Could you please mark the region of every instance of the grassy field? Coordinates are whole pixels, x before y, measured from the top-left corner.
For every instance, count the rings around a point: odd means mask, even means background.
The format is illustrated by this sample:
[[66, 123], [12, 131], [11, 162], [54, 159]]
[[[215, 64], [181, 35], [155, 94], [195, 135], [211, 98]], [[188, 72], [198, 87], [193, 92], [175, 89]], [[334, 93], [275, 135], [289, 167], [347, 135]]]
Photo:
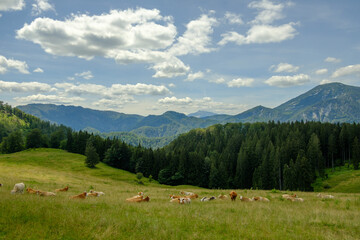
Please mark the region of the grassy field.
[[[94, 169], [89, 169], [84, 166], [84, 156], [68, 153], [60, 150], [46, 149], [37, 149], [6, 155], [0, 155], [0, 183], [5, 184], [0, 189], [0, 239], [198, 239], [360, 239], [360, 194], [352, 193], [332, 193], [336, 199], [324, 200], [318, 199], [315, 193], [296, 192], [300, 197], [304, 198], [305, 202], [293, 202], [281, 200], [281, 195], [285, 192], [246, 190], [236, 190], [237, 194], [249, 197], [258, 196], [269, 197], [270, 203], [256, 202], [244, 203], [239, 201], [217, 200], [210, 202], [201, 202], [198, 198], [188, 205], [181, 205], [169, 202], [169, 194], [176, 194], [181, 190], [196, 192], [200, 197], [227, 194], [230, 190], [210, 190], [187, 186], [172, 187], [160, 185], [155, 182], [149, 183], [147, 179], [143, 180], [145, 185], [135, 184], [135, 175], [124, 171], [111, 168], [101, 163]], [[59, 193], [54, 197], [42, 197], [25, 193], [20, 195], [10, 195], [14, 183], [24, 182], [26, 186], [46, 191], [51, 191], [69, 185], [69, 192]], [[91, 189], [106, 192], [105, 196], [80, 200], [69, 199], [68, 197]], [[124, 200], [135, 195], [140, 191], [151, 198], [149, 203], [129, 203]]]

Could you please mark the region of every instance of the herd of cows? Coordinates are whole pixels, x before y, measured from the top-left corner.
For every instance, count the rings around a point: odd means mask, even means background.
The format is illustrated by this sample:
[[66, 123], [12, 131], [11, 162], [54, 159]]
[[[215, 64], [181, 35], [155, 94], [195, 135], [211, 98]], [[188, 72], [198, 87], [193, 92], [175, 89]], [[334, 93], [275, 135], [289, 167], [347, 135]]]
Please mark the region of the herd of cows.
[[[196, 199], [200, 197], [196, 194], [191, 192], [187, 192], [181, 191], [179, 195], [170, 195], [170, 202], [174, 203], [183, 204], [190, 204], [192, 199]], [[40, 196], [56, 196], [56, 192], [67, 192], [69, 188], [68, 186], [60, 189], [56, 189], [55, 192], [50, 192], [32, 189], [31, 187], [26, 188], [26, 192], [30, 194], [36, 194]], [[85, 192], [69, 197], [72, 199], [84, 199], [88, 197], [99, 197], [105, 195], [105, 193], [92, 190], [90, 190], [89, 193], [85, 191]], [[143, 192], [139, 192], [138, 195], [126, 199], [127, 202], [149, 202], [150, 200], [149, 196], [144, 197]], [[258, 196], [250, 198], [239, 196], [240, 201], [245, 202], [251, 202], [255, 201], [264, 202], [269, 202], [270, 200], [265, 197]], [[25, 183], [16, 183], [11, 191], [11, 194], [22, 194], [25, 190]], [[283, 194], [281, 198], [294, 202], [304, 202], [304, 199], [299, 197], [295, 194], [290, 195], [288, 194]], [[199, 201], [204, 202], [219, 199], [223, 200], [228, 199], [228, 195], [224, 195], [220, 194], [217, 198], [215, 196], [209, 197], [204, 197]], [[229, 193], [230, 200], [234, 201], [237, 199], [238, 195], [234, 190]], [[323, 199], [332, 199], [335, 197], [332, 195], [325, 195], [320, 193], [316, 196]], [[0, 183], [0, 188], [4, 185]]]

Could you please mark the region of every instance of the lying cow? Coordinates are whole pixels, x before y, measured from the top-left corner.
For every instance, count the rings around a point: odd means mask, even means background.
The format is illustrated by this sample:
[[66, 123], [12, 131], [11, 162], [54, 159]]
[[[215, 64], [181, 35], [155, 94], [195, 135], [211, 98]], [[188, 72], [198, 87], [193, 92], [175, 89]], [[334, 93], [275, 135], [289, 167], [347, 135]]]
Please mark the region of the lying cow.
[[268, 198], [264, 197], [254, 197], [253, 196], [252, 201], [258, 201], [269, 202], [270, 200]]
[[30, 194], [37, 194], [42, 191], [39, 190], [36, 190], [29, 187], [25, 190]]
[[282, 198], [286, 199], [291, 198], [295, 198], [298, 196], [295, 194], [290, 195], [288, 194], [284, 194], [283, 193]]
[[251, 202], [254, 200], [246, 197], [240, 196], [240, 200], [243, 202]]
[[317, 197], [325, 199], [332, 199], [335, 197], [332, 195], [324, 195], [320, 193], [317, 195]]
[[87, 196], [87, 192], [85, 191], [82, 193], [77, 195], [71, 196], [69, 197], [72, 199], [85, 199]]
[[202, 202], [215, 200], [217, 198], [213, 196], [209, 198], [207, 197], [203, 197], [200, 201]]
[[68, 191], [69, 187], [67, 186], [65, 187], [60, 189], [56, 189], [55, 192], [64, 192]]
[[219, 199], [224, 200], [228, 198], [226, 195], [224, 195], [220, 194], [218, 197]]
[[304, 202], [304, 199], [302, 198], [295, 197], [297, 198], [292, 197], [288, 197], [287, 200], [294, 202]]
[[181, 198], [179, 200], [179, 204], [190, 204], [191, 203], [191, 199], [186, 197]]
[[23, 183], [17, 183], [16, 185], [15, 183], [13, 190], [11, 190], [11, 194], [14, 194], [23, 193], [23, 192], [25, 188], [25, 184]]
[[92, 190], [91, 191], [90, 189], [89, 194], [96, 194], [96, 196], [102, 196], [106, 194], [103, 192], [99, 192]]
[[234, 201], [236, 200], [237, 194], [235, 191], [231, 191], [229, 195], [230, 195], [231, 200]]
[[38, 191], [38, 195], [43, 196], [56, 196], [56, 194], [52, 192], [40, 191]]
[[131, 202], [149, 202], [150, 200], [151, 199], [147, 196], [146, 198], [143, 198], [143, 196], [137, 197], [136, 196], [131, 198], [126, 199], [126, 201]]
[[192, 195], [194, 195], [194, 193], [190, 192], [180, 191], [180, 194], [183, 195], [187, 196]]

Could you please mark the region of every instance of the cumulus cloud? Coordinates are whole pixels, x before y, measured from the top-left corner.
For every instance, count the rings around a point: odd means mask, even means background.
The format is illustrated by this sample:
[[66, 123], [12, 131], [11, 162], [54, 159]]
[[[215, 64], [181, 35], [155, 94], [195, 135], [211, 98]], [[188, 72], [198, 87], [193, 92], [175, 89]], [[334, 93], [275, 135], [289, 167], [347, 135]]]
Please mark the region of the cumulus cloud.
[[331, 63], [337, 63], [341, 62], [341, 60], [333, 57], [328, 57], [323, 61]]
[[9, 11], [14, 10], [12, 11], [21, 10], [25, 7], [25, 1], [23, 0], [1, 0], [0, 3], [0, 11]]
[[195, 81], [193, 80], [204, 78], [204, 73], [200, 71], [199, 72], [193, 73], [188, 74], [187, 80], [186, 78], [185, 81]]
[[119, 97], [110, 99], [104, 99], [106, 98], [101, 99], [98, 101], [93, 102], [92, 105], [103, 108], [112, 109], [117, 109], [122, 108], [125, 104], [132, 103], [136, 103], [136, 102], [132, 96], [121, 96], [123, 97]]
[[88, 80], [94, 77], [95, 76], [93, 76], [91, 71], [88, 71], [80, 73], [75, 73], [76, 78], [77, 77], [80, 77], [84, 79]]
[[99, 56], [113, 58], [116, 50], [126, 51], [130, 51], [138, 49], [150, 50], [166, 48], [172, 44], [176, 35], [176, 28], [173, 24], [171, 18], [161, 16], [159, 10], [155, 9], [149, 9], [139, 8], [137, 9], [128, 9], [123, 11], [113, 10], [106, 14], [90, 16], [85, 14], [73, 15], [69, 18], [63, 21], [55, 20], [48, 18], [37, 18], [32, 23], [24, 25], [21, 29], [17, 30], [17, 38], [28, 40], [40, 45], [47, 53], [60, 56], [75, 56], [86, 59], [91, 59], [95, 56]]
[[178, 56], [190, 54], [195, 54], [207, 53], [212, 51], [215, 49], [208, 47], [211, 43], [211, 38], [210, 36], [213, 32], [213, 27], [217, 24], [217, 20], [214, 18], [206, 15], [202, 15], [199, 19], [191, 21], [186, 25], [186, 30], [184, 34], [178, 38], [177, 42], [169, 49], [169, 53], [174, 56]]
[[182, 98], [177, 98], [173, 96], [174, 97], [166, 97], [162, 99], [160, 99], [157, 101], [161, 104], [167, 104], [178, 105], [182, 105], [187, 104], [185, 105], [192, 103], [193, 101], [192, 99], [188, 97]]
[[295, 23], [284, 24], [279, 26], [263, 25], [256, 25], [251, 27], [248, 31], [246, 36], [240, 34], [236, 32], [228, 32], [221, 35], [224, 38], [217, 44], [224, 45], [230, 42], [234, 42], [238, 45], [248, 44], [252, 44], [257, 43], [257, 44], [281, 42], [286, 40], [293, 39], [297, 33], [294, 27]]
[[80, 97], [71, 97], [63, 96], [51, 95], [35, 94], [37, 95], [33, 95], [24, 97], [16, 97], [14, 98], [17, 102], [22, 103], [35, 103], [33, 102], [40, 103], [46, 103], [65, 104], [71, 104], [76, 103], [80, 101], [82, 101], [86, 100]]
[[5, 57], [0, 55], [0, 74], [4, 74], [5, 73], [10, 69], [15, 69], [21, 73], [25, 74], [29, 74], [28, 67], [28, 66], [25, 62], [12, 59], [8, 59]]
[[209, 82], [210, 82], [218, 84], [222, 84], [226, 82], [224, 78], [222, 77], [218, 77], [220, 78], [210, 79]]
[[152, 76], [155, 78], [169, 78], [186, 75], [190, 70], [190, 67], [186, 65], [180, 60], [179, 59], [174, 57], [175, 58], [171, 58], [171, 60], [163, 62], [158, 63], [151, 67], [151, 69], [153, 69], [157, 72]]
[[234, 13], [228, 12], [226, 12], [225, 15], [225, 19], [231, 24], [235, 24], [240, 25], [244, 24], [243, 20], [242, 20], [240, 15]]
[[220, 45], [224, 45], [230, 42], [233, 42], [238, 45], [249, 44], [254, 44], [273, 43], [280, 42], [294, 38], [297, 33], [296, 29], [294, 27], [295, 23], [292, 22], [278, 26], [271, 25], [275, 20], [282, 19], [284, 16], [282, 12], [285, 7], [293, 4], [285, 3], [275, 4], [270, 1], [266, 0], [261, 1], [255, 1], [250, 3], [248, 7], [258, 10], [258, 14], [253, 21], [250, 22], [251, 28], [247, 31], [246, 35], [240, 34], [238, 32], [232, 31], [222, 34], [222, 39], [217, 43]]
[[332, 75], [331, 77], [334, 78], [336, 78], [349, 75], [360, 75], [360, 64], [356, 64], [358, 65], [351, 65], [337, 69]]
[[299, 75], [289, 76], [273, 76], [266, 80], [265, 83], [271, 86], [283, 87], [287, 87], [299, 85], [302, 85], [310, 81], [310, 77], [308, 75], [304, 74], [297, 74]]
[[275, 72], [277, 73], [284, 72], [293, 73], [291, 72], [296, 72], [300, 69], [299, 68], [298, 66], [294, 66], [288, 63], [280, 63], [277, 65], [272, 65], [270, 68], [270, 70]]
[[49, 3], [48, 0], [35, 0], [35, 2], [36, 3], [32, 4], [32, 15], [36, 16], [41, 14], [42, 13], [46, 11], [51, 11], [49, 10], [55, 11], [55, 10], [54, 6]]
[[43, 73], [44, 72], [43, 69], [39, 68], [35, 68], [37, 69], [33, 70], [33, 72], [38, 73]]
[[247, 87], [251, 86], [254, 81], [254, 79], [252, 78], [236, 78], [238, 79], [234, 79], [227, 83], [228, 87]]
[[15, 82], [11, 82], [1, 81], [0, 79], [0, 92], [45, 92], [54, 91], [55, 89], [53, 88], [48, 84], [36, 82], [20, 82], [22, 83]]
[[315, 71], [315, 74], [318, 75], [323, 75], [327, 73], [328, 73], [328, 69], [324, 68], [323, 69], [319, 69]]

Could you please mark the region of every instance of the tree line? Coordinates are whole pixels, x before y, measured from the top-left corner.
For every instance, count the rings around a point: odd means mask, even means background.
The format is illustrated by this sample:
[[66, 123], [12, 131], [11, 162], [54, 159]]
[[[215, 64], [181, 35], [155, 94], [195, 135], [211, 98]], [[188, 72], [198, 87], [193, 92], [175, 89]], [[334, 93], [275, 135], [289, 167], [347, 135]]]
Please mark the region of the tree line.
[[239, 123], [218, 124], [204, 129], [195, 129], [181, 135], [165, 147], [156, 149], [142, 147], [141, 145], [133, 146], [115, 138], [105, 138], [83, 131], [74, 131], [68, 127], [51, 124], [34, 117], [0, 102], [0, 112], [8, 114], [12, 114], [26, 120], [27, 126], [10, 132], [0, 124], [1, 142], [0, 148], [3, 153], [16, 152], [27, 148], [42, 147], [60, 148], [70, 152], [82, 154], [87, 156], [87, 166], [93, 167], [100, 161], [113, 167], [126, 170], [135, 173], [141, 173], [146, 177], [150, 177], [164, 184], [174, 185], [185, 184], [210, 188], [245, 188], [299, 190], [312, 191], [311, 185], [317, 177], [326, 178], [325, 169], [346, 165], [351, 166], [355, 169], [359, 168], [360, 152], [359, 140], [360, 132], [360, 124], [340, 123], [336, 124], [315, 122], [297, 122]]

